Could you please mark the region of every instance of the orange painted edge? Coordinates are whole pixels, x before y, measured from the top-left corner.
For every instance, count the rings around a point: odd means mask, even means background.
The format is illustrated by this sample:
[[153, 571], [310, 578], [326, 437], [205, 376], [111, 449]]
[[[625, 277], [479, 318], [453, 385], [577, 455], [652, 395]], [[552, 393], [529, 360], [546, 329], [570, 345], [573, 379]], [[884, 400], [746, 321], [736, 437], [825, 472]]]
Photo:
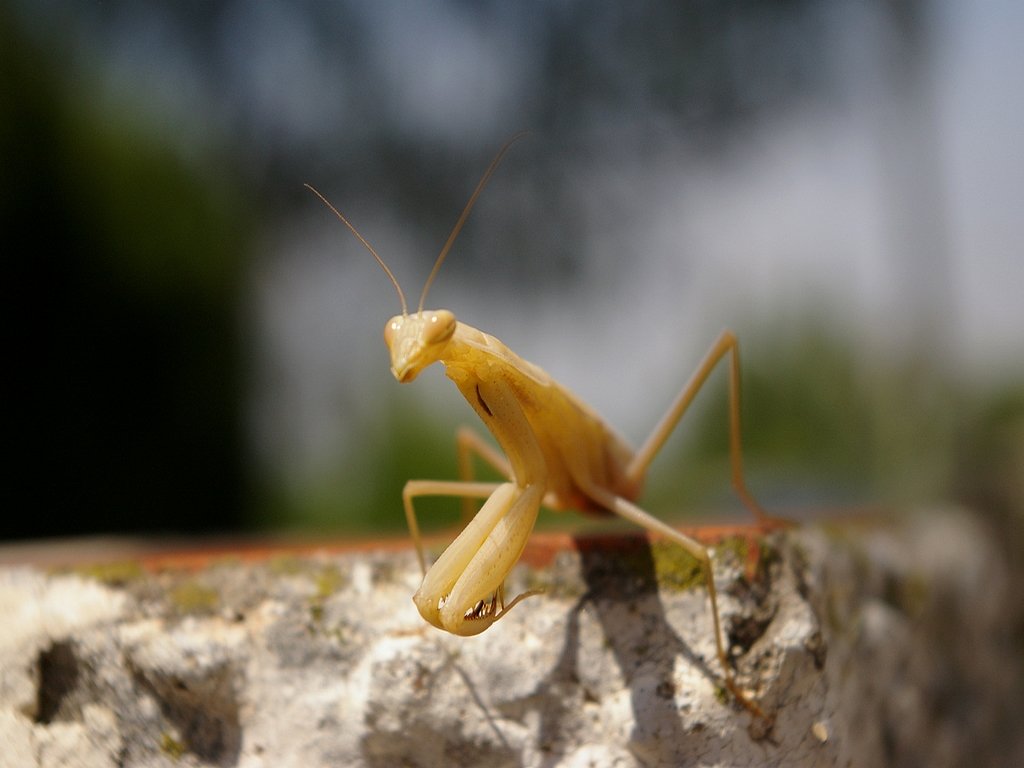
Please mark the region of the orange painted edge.
[[[258, 564], [277, 557], [297, 556], [302, 557], [376, 551], [397, 552], [412, 549], [408, 536], [383, 538], [314, 540], [300, 537], [292, 539], [257, 538], [191, 539], [185, 537], [169, 540], [123, 537], [0, 544], [0, 566], [32, 565], [51, 568], [74, 567], [79, 565], [133, 561], [148, 571], [177, 570], [197, 571], [222, 562], [238, 561]], [[620, 548], [645, 539], [659, 538], [639, 529], [635, 532], [601, 532], [573, 533], [565, 531], [535, 531], [530, 537], [521, 559], [527, 565], [538, 569], [549, 565], [559, 552], [593, 548]], [[676, 526], [677, 530], [708, 545], [736, 536], [751, 538], [763, 535], [764, 531], [755, 523]], [[847, 523], [872, 524], [892, 517], [879, 508], [838, 511], [817, 516], [819, 520]], [[446, 544], [453, 537], [449, 535], [426, 537], [425, 543], [430, 546]]]

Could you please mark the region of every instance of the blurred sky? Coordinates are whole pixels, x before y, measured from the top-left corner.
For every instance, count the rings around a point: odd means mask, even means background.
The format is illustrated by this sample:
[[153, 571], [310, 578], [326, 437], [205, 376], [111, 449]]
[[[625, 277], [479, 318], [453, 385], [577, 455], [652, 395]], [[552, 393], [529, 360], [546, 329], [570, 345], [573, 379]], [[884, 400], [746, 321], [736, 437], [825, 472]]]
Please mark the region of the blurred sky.
[[[356, 452], [355, 428], [391, 406], [393, 387], [380, 332], [399, 307], [393, 288], [370, 255], [301, 184], [308, 181], [328, 196], [388, 262], [414, 306], [429, 268], [494, 151], [516, 130], [534, 129], [503, 161], [431, 290], [428, 307], [447, 307], [570, 385], [634, 441], [640, 441], [722, 326], [731, 325], [754, 344], [762, 323], [820, 312], [888, 354], [924, 347], [964, 376], [993, 377], [1022, 371], [1024, 345], [1024, 5], [1016, 2], [743, 2], [694, 4], [543, 2], [117, 2], [99, 3], [22, 0], [17, 15], [36, 40], [63, 46], [87, 83], [112, 108], [139, 110], [139, 122], [198, 165], [213, 152], [230, 152], [254, 194], [263, 225], [242, 311], [252, 342], [253, 362], [247, 409], [250, 439], [265, 468], [297, 486]], [[414, 386], [433, 410], [472, 417], [437, 370]]]

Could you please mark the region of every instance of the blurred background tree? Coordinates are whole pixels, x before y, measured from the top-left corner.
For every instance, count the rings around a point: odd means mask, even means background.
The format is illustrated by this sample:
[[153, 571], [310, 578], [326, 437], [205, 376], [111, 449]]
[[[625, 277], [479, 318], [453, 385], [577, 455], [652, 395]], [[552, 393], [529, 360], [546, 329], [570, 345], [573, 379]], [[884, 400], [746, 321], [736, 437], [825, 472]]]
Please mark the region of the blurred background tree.
[[3, 320], [9, 387], [7, 506], [0, 532], [5, 537], [121, 531], [224, 529], [243, 525], [245, 453], [241, 422], [243, 356], [238, 325], [239, 292], [249, 229], [240, 189], [231, 183], [230, 163], [215, 161], [202, 170], [184, 164], [171, 147], [147, 130], [145, 104], [119, 112], [100, 108], [87, 77], [68, 77], [74, 65], [59, 54], [52, 59], [18, 29], [10, 7], [0, 7], [0, 163], [3, 167], [0, 207], [5, 238]]

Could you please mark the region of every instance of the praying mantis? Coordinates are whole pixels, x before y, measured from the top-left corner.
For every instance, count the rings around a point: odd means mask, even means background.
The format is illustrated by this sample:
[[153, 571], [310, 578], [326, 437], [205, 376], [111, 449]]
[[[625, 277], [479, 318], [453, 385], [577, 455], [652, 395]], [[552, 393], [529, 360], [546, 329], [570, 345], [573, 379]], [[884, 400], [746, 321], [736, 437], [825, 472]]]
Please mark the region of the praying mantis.
[[[409, 480], [402, 491], [405, 513], [424, 578], [413, 599], [422, 617], [435, 627], [463, 637], [479, 634], [503, 617], [520, 601], [536, 592], [526, 592], [505, 603], [504, 582], [523, 552], [541, 506], [556, 510], [613, 513], [682, 546], [702, 564], [710, 600], [717, 656], [724, 670], [725, 685], [744, 706], [762, 717], [761, 709], [737, 686], [723, 646], [717, 599], [709, 552], [702, 544], [650, 515], [636, 504], [648, 467], [716, 365], [728, 355], [730, 448], [733, 487], [763, 531], [788, 524], [768, 515], [748, 491], [743, 476], [740, 425], [740, 368], [736, 335], [724, 329], [647, 440], [636, 451], [582, 400], [540, 368], [520, 358], [496, 338], [458, 321], [450, 310], [423, 310], [428, 290], [484, 186], [513, 142], [523, 134], [516, 134], [499, 150], [470, 198], [427, 279], [416, 313], [409, 313], [400, 285], [386, 264], [346, 218], [312, 186], [307, 185], [357, 237], [385, 270], [398, 292], [403, 311], [385, 324], [384, 340], [390, 354], [392, 375], [401, 383], [411, 382], [427, 367], [438, 361], [502, 448], [503, 455], [466, 427], [456, 433], [460, 481]], [[440, 557], [428, 569], [413, 503], [420, 496], [462, 497], [471, 516], [474, 497], [486, 501]], [[504, 482], [476, 482], [473, 476], [474, 455], [508, 479]]]

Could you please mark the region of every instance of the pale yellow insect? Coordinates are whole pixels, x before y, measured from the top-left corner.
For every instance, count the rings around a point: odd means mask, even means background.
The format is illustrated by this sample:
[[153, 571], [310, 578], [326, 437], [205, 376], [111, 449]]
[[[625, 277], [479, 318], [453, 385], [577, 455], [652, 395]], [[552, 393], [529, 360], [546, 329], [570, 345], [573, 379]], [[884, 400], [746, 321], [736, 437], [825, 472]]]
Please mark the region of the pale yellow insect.
[[[461, 481], [409, 480], [403, 491], [404, 508], [425, 579], [413, 599], [423, 618], [436, 627], [464, 637], [481, 633], [532, 591], [504, 603], [504, 581], [522, 554], [542, 504], [550, 509], [612, 512], [681, 545], [703, 564], [710, 599], [717, 653], [724, 670], [726, 685], [742, 703], [759, 715], [761, 711], [736, 685], [723, 648], [715, 588], [708, 549], [635, 505], [649, 465], [717, 363], [729, 354], [729, 414], [733, 486], [763, 530], [784, 524], [766, 514], [747, 490], [743, 479], [740, 434], [739, 362], [736, 336], [729, 330], [723, 331], [680, 394], [637, 452], [585, 403], [541, 369], [517, 356], [496, 338], [460, 322], [448, 310], [424, 311], [426, 292], [481, 191], [505, 152], [521, 133], [504, 144], [479, 183], [428, 277], [416, 314], [409, 314], [400, 286], [389, 269], [357, 231], [322, 195], [310, 186], [371, 252], [393, 281], [401, 299], [403, 313], [388, 320], [383, 336], [391, 357], [391, 372], [401, 383], [413, 381], [421, 371], [438, 360], [500, 445], [504, 457], [467, 428], [456, 435]], [[427, 568], [412, 500], [431, 495], [487, 499], [479, 511], [431, 567]], [[473, 482], [472, 454], [494, 467], [508, 483]]]

